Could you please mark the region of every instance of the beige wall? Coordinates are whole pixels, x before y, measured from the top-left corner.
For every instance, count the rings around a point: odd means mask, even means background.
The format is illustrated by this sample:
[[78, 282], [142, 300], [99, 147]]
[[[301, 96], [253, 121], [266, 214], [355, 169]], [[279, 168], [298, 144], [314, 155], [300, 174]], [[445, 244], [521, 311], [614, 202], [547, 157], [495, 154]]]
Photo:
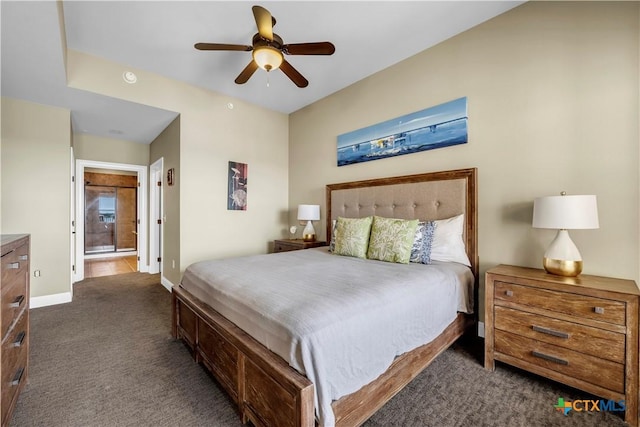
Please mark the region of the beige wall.
[[[267, 252], [270, 242], [275, 238], [286, 235], [288, 198], [288, 116], [259, 107], [200, 88], [70, 50], [67, 54], [68, 86], [180, 113], [180, 271], [193, 262], [205, 259]], [[227, 174], [229, 161], [248, 163], [248, 211], [227, 211]], [[139, 81], [134, 85], [126, 84], [120, 77], [126, 68], [135, 71]], [[226, 108], [229, 101], [235, 105], [233, 109]]]
[[118, 139], [101, 137], [93, 135], [78, 133], [74, 133], [74, 154], [76, 159], [81, 160], [85, 160], [138, 165], [149, 165], [149, 145]]
[[[162, 201], [164, 217], [162, 267], [163, 276], [176, 286], [180, 281], [180, 179], [180, 115], [153, 141], [150, 147], [150, 165], [162, 158], [163, 160], [163, 171], [162, 175], [163, 197]], [[173, 186], [167, 186], [167, 171], [171, 168], [175, 169]], [[177, 267], [173, 268], [174, 260]]]
[[[482, 273], [495, 264], [504, 263], [540, 267], [542, 254], [556, 232], [531, 228], [533, 198], [558, 194], [563, 190], [570, 194], [597, 194], [601, 228], [597, 230], [575, 230], [570, 233], [584, 257], [584, 272], [638, 280], [639, 164], [639, 3], [557, 2], [529, 2], [290, 115], [290, 207], [303, 203], [318, 203], [324, 206], [324, 184], [465, 167], [479, 168], [479, 252]], [[468, 97], [469, 143], [462, 145], [342, 167], [336, 167], [336, 139], [337, 135], [464, 96]], [[290, 224], [295, 223], [295, 213], [290, 209]]]
[[[71, 171], [70, 148], [70, 110], [48, 106], [2, 97], [1, 161], [2, 199], [1, 230], [3, 234], [31, 233], [31, 297], [70, 293], [70, 199]], [[41, 270], [41, 277], [33, 277], [33, 270]]]
[[[178, 186], [166, 201], [165, 210], [180, 221], [165, 256], [178, 258], [180, 272], [190, 263], [202, 259], [265, 252], [272, 238], [287, 236], [288, 225], [296, 224], [294, 208], [300, 203], [324, 203], [324, 184], [472, 166], [479, 167], [479, 226], [481, 271], [500, 262], [536, 266], [554, 233], [530, 228], [532, 198], [565, 190], [571, 194], [585, 193], [598, 195], [601, 229], [571, 232], [585, 260], [585, 273], [638, 279], [640, 165], [638, 93], [640, 5], [636, 2], [530, 2], [288, 116], [136, 69], [140, 83], [128, 86], [119, 77], [125, 67], [76, 52], [68, 51], [69, 85], [181, 113], [179, 128], [167, 129], [167, 140], [180, 140], [179, 153], [161, 141], [142, 162], [138, 153], [112, 159], [97, 150], [94, 137], [71, 135], [68, 110], [2, 98], [2, 192], [1, 217], [2, 232], [31, 232], [33, 236], [32, 268], [42, 270], [42, 278], [32, 278], [33, 297], [69, 291], [69, 145], [73, 136], [78, 159], [147, 164], [161, 155], [176, 165]], [[467, 95], [469, 99], [469, 144], [337, 168], [336, 163], [336, 137], [340, 134]], [[226, 210], [227, 161], [249, 163], [249, 208], [246, 212]], [[49, 210], [50, 222], [41, 222], [43, 206]], [[174, 284], [180, 275], [165, 268]], [[230, 101], [236, 105], [232, 111], [225, 107]], [[323, 238], [324, 226], [315, 227]], [[25, 185], [16, 191], [17, 181]]]

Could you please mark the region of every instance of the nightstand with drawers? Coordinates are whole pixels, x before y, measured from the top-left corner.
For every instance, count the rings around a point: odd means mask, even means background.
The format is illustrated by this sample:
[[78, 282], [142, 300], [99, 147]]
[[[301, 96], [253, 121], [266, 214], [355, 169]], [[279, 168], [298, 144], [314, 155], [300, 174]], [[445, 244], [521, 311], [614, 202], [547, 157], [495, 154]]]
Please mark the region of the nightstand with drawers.
[[485, 304], [485, 368], [493, 371], [498, 360], [606, 399], [626, 402], [625, 421], [633, 426], [638, 426], [639, 336], [638, 338], [640, 292], [634, 281], [587, 275], [572, 277], [555, 276], [539, 269], [501, 265], [486, 271]]
[[302, 239], [281, 239], [274, 241], [274, 253], [306, 249], [324, 246], [327, 246], [327, 242], [323, 241], [306, 242]]

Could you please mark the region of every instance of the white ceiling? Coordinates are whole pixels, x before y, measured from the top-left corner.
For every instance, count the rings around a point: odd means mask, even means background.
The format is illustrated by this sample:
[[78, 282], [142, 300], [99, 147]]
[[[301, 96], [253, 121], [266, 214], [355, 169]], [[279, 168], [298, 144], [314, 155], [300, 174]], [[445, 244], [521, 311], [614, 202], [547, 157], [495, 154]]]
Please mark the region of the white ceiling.
[[[152, 72], [285, 113], [290, 113], [523, 3], [523, 1], [331, 1], [284, 1], [278, 2], [212, 1], [63, 1], [67, 47], [132, 67]], [[2, 56], [2, 95], [71, 109], [74, 132], [149, 143], [176, 117], [177, 113], [102, 96], [67, 87], [64, 74], [63, 51], [55, 2], [11, 2], [3, 0], [1, 4]], [[245, 85], [237, 85], [233, 81], [251, 59], [251, 52], [198, 51], [192, 46], [198, 42], [206, 42], [250, 45], [252, 36], [258, 31], [250, 8], [255, 3], [267, 8], [277, 21], [274, 31], [288, 43], [330, 41], [337, 47], [333, 56], [288, 56], [287, 60], [310, 81], [307, 88], [298, 88], [279, 70], [269, 73], [269, 87], [266, 72], [259, 69]]]

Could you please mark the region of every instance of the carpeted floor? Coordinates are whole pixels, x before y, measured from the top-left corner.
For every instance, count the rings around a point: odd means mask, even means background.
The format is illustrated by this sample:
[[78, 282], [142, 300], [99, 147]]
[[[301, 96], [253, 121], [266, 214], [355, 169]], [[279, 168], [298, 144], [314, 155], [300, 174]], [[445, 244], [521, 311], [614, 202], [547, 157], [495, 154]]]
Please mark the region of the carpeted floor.
[[[230, 401], [204, 369], [194, 363], [183, 344], [170, 337], [170, 295], [160, 283], [158, 275], [131, 273], [122, 275], [88, 279], [75, 285], [73, 303], [31, 310], [31, 348], [29, 381], [18, 401], [11, 426], [83, 427], [92, 426], [187, 426], [238, 427], [242, 425]], [[500, 364], [494, 373], [485, 371], [481, 362], [481, 347], [477, 343], [461, 342], [445, 352], [429, 367], [366, 423], [365, 427], [418, 426], [624, 426], [621, 415], [607, 412], [570, 412], [567, 417], [553, 409], [559, 397], [569, 400], [594, 398], [587, 394]]]

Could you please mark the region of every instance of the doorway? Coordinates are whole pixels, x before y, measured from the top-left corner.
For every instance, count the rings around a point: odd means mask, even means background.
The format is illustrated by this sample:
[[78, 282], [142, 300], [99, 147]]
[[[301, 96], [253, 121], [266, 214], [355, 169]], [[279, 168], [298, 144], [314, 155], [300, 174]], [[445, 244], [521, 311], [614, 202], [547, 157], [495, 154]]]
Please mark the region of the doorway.
[[[133, 255], [120, 266], [128, 265], [134, 271], [148, 272], [147, 245], [147, 166], [101, 162], [84, 160], [76, 160], [75, 184], [76, 202], [75, 216], [76, 234], [75, 232], [74, 282], [85, 279], [85, 261], [100, 258], [106, 258], [104, 265], [114, 265], [116, 260], [124, 255]], [[119, 184], [115, 185], [98, 181], [93, 183], [99, 185], [86, 185], [85, 171], [122, 171], [131, 176], [134, 183], [128, 186]], [[119, 225], [118, 218], [123, 219]], [[114, 274], [119, 274], [120, 268]]]
[[138, 179], [137, 174], [124, 174], [119, 171], [108, 171], [111, 173], [90, 172], [86, 171], [84, 176], [85, 214], [85, 255], [122, 253], [127, 252], [135, 253], [137, 249], [137, 185]]

